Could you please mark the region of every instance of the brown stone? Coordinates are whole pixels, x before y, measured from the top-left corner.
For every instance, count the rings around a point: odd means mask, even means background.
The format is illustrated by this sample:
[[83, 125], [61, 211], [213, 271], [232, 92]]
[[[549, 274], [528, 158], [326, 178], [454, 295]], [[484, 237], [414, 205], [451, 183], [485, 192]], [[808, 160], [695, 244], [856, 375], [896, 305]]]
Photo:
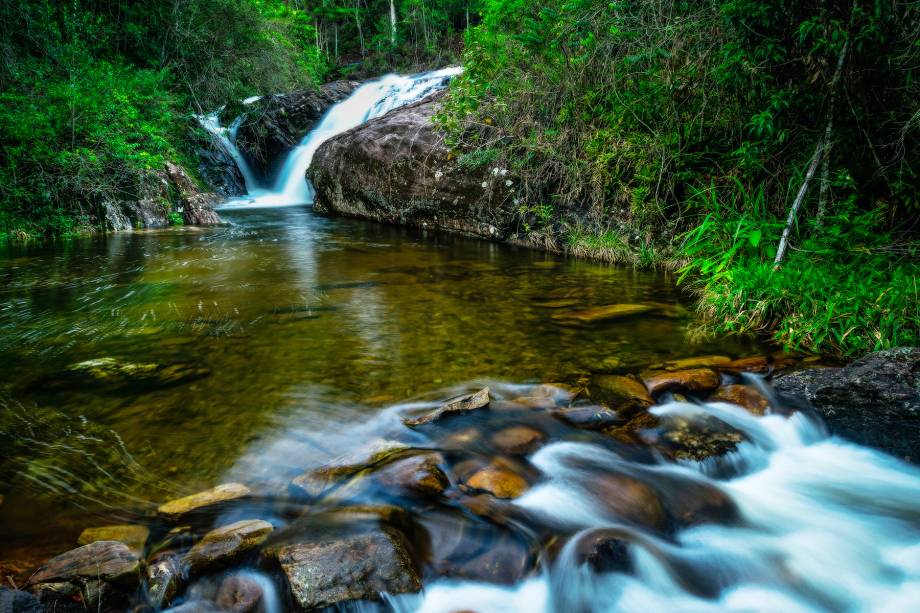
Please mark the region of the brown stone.
[[146, 571], [148, 600], [155, 609], [159, 609], [169, 604], [178, 592], [183, 576], [180, 560], [174, 555], [165, 555], [149, 564]]
[[644, 383], [634, 376], [606, 375], [600, 375], [593, 378], [590, 387], [592, 398], [619, 412], [621, 415], [628, 416], [651, 406], [654, 402]]
[[758, 416], [762, 416], [770, 404], [768, 399], [757, 390], [749, 386], [734, 384], [721, 387], [707, 399], [710, 402], [723, 402], [739, 406]]
[[715, 368], [726, 365], [732, 362], [730, 357], [718, 355], [707, 355], [705, 356], [697, 356], [668, 361], [654, 367], [653, 370], [666, 370], [671, 371], [695, 368]]
[[552, 414], [556, 417], [576, 427], [581, 428], [597, 430], [602, 430], [625, 423], [626, 419], [616, 411], [600, 406], [578, 406], [556, 411]]
[[305, 496], [311, 499], [318, 499], [339, 483], [375, 466], [386, 462], [409, 449], [406, 444], [395, 441], [380, 439], [373, 441], [356, 451], [341, 456], [316, 469], [310, 471], [293, 479], [289, 487], [291, 494], [297, 496]]
[[413, 418], [407, 418], [403, 420], [404, 424], [410, 427], [414, 427], [435, 422], [446, 417], [467, 413], [488, 406], [490, 401], [490, 395], [489, 388], [485, 388], [477, 392], [461, 396], [448, 401], [435, 410]]
[[554, 314], [553, 319], [564, 322], [591, 323], [621, 319], [630, 317], [650, 312], [656, 309], [654, 306], [642, 304], [611, 304], [578, 311], [571, 311]]
[[533, 451], [537, 448], [545, 441], [546, 437], [542, 432], [527, 426], [519, 425], [503, 429], [494, 434], [491, 438], [493, 445], [503, 452], [510, 455], [525, 455]]
[[100, 541], [120, 541], [139, 554], [143, 552], [144, 547], [149, 536], [149, 530], [146, 526], [140, 525], [113, 525], [111, 526], [105, 526], [89, 528], [85, 529], [80, 535], [77, 542], [80, 545], [86, 545], [93, 542]]
[[719, 369], [731, 373], [751, 372], [758, 373], [764, 373], [770, 370], [770, 363], [767, 357], [763, 356], [752, 356], [731, 361], [730, 363], [718, 366]]
[[136, 585], [139, 579], [140, 561], [138, 554], [123, 543], [115, 541], [97, 541], [72, 550], [51, 559], [31, 577], [30, 584], [69, 582], [80, 580], [98, 580], [122, 584], [128, 586]]
[[387, 465], [376, 476], [380, 484], [387, 488], [394, 489], [404, 494], [425, 497], [432, 497], [441, 494], [449, 485], [449, 480], [440, 467], [445, 463], [443, 457], [437, 453], [427, 453], [398, 460]]
[[225, 566], [247, 553], [263, 542], [273, 530], [273, 526], [264, 520], [251, 519], [240, 521], [218, 528], [207, 533], [183, 558], [183, 563], [192, 575], [216, 568]]
[[222, 582], [215, 601], [218, 608], [222, 611], [233, 613], [250, 613], [261, 610], [264, 596], [262, 587], [254, 578], [241, 574], [227, 576]]
[[471, 488], [488, 492], [498, 498], [509, 499], [517, 498], [529, 488], [527, 481], [516, 473], [505, 467], [492, 464], [472, 474], [466, 483]]
[[591, 491], [598, 499], [606, 510], [622, 521], [659, 531], [663, 531], [667, 524], [667, 516], [664, 508], [655, 490], [641, 481], [624, 475], [606, 474], [597, 476], [590, 484]]
[[165, 503], [158, 508], [158, 513], [165, 519], [172, 521], [179, 521], [182, 517], [191, 513], [206, 512], [212, 511], [229, 502], [248, 496], [251, 492], [245, 485], [238, 483], [229, 483], [216, 486], [211, 489]]
[[651, 374], [645, 379], [645, 384], [651, 394], [656, 395], [668, 391], [678, 390], [690, 392], [706, 392], [716, 389], [720, 383], [720, 378], [717, 372], [708, 368], [699, 368], [679, 371], [674, 371]]

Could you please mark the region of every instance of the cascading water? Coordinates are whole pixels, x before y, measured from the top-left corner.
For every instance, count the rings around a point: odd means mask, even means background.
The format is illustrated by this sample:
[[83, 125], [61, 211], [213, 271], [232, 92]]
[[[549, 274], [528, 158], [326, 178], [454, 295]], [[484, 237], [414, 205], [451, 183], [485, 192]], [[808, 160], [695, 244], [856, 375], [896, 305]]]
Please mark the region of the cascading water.
[[222, 109], [217, 111], [197, 117], [199, 124], [215, 138], [231, 157], [242, 175], [247, 192], [251, 192], [258, 189], [258, 181], [247, 161], [235, 144], [237, 131], [242, 120], [242, 116], [238, 117], [229, 127], [225, 128], [220, 124], [219, 115]]
[[233, 143], [239, 119], [227, 130], [222, 129], [217, 122], [216, 113], [199, 119], [204, 127], [219, 137], [231, 153], [246, 181], [248, 196], [229, 201], [223, 207], [235, 207], [255, 205], [288, 205], [313, 203], [314, 192], [305, 175], [315, 152], [324, 142], [337, 135], [399, 107], [415, 102], [445, 87], [448, 80], [462, 71], [461, 67], [450, 67], [444, 69], [408, 76], [391, 74], [362, 84], [346, 99], [331, 107], [316, 127], [287, 155], [276, 176], [269, 187], [259, 185], [244, 158]]

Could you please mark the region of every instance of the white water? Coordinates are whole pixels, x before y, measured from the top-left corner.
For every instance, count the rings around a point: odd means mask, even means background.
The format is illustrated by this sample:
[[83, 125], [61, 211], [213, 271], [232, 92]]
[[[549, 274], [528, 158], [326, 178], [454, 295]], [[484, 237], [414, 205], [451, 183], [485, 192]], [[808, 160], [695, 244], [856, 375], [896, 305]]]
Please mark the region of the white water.
[[258, 182], [253, 171], [245, 158], [235, 145], [236, 133], [242, 119], [242, 115], [238, 118], [227, 128], [220, 126], [219, 115], [222, 109], [215, 112], [197, 117], [199, 124], [217, 139], [230, 155], [242, 175], [247, 192], [258, 189]]
[[220, 137], [231, 153], [246, 181], [248, 195], [228, 201], [221, 207], [274, 206], [309, 204], [313, 202], [314, 192], [306, 177], [306, 172], [317, 149], [329, 139], [399, 107], [415, 102], [445, 87], [447, 81], [462, 70], [458, 66], [409, 76], [391, 74], [362, 84], [346, 99], [331, 107], [313, 130], [287, 155], [276, 176], [268, 187], [260, 185], [255, 179], [244, 158], [233, 143], [235, 128], [231, 127], [229, 136], [218, 124], [216, 132], [203, 121], [216, 122], [216, 113], [200, 120], [205, 128]]
[[[513, 587], [445, 580], [428, 585], [423, 594], [389, 598], [396, 611], [431, 613], [457, 611], [620, 611], [859, 611], [904, 612], [920, 610], [920, 470], [884, 454], [827, 436], [822, 425], [801, 414], [755, 417], [733, 405], [673, 403], [653, 409], [661, 418], [693, 420], [702, 416], [715, 417], [744, 432], [749, 440], [728, 458], [700, 464], [638, 466], [599, 446], [576, 442], [563, 442], [544, 447], [531, 460], [544, 473], [544, 480], [515, 503], [549, 523], [577, 530], [617, 526], [616, 519], [607, 515], [593, 502], [590, 473], [575, 467], [587, 464], [625, 474], [643, 474], [645, 482], [655, 483], [655, 474], [688, 478], [721, 488], [738, 506], [743, 520], [737, 525], [700, 525], [679, 532], [674, 543], [638, 531], [628, 547], [634, 570], [631, 574], [613, 573], [599, 575], [577, 562], [570, 547], [565, 547], [556, 562], [539, 575]], [[674, 562], [685, 570], [688, 566], [717, 585], [716, 598], [704, 598], [687, 590]], [[718, 480], [705, 476], [726, 460], [739, 473], [734, 479]]]

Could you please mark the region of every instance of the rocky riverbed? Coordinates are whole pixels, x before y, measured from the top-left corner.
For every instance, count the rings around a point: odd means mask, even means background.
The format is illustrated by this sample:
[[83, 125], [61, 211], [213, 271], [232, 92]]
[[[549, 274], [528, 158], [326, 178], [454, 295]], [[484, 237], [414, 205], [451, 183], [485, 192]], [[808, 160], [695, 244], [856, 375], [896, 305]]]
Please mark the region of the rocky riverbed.
[[[512, 586], [546, 571], [567, 550], [594, 572], [632, 574], [635, 561], [626, 551], [647, 539], [667, 541], [696, 526], [734, 526], [745, 521], [735, 502], [716, 480], [701, 480], [665, 467], [701, 463], [711, 475], [729, 477], [737, 470], [739, 446], [755, 444], [756, 432], [740, 427], [742, 416], [791, 420], [800, 411], [807, 420], [815, 409], [828, 417], [832, 430], [844, 423], [843, 435], [866, 433], [872, 426], [851, 408], [844, 421], [829, 412], [847, 388], [855, 398], [883, 382], [870, 412], [915, 425], [920, 355], [916, 349], [876, 353], [849, 367], [816, 369], [791, 356], [700, 356], [655, 364], [636, 373], [608, 374], [561, 384], [523, 385], [476, 389], [442, 402], [393, 407], [394, 424], [374, 440], [355, 440], [353, 451], [297, 476], [274, 492], [253, 492], [245, 483], [227, 483], [160, 504], [156, 509], [129, 511], [138, 520], [128, 525], [88, 526], [75, 547], [20, 575], [20, 591], [0, 591], [0, 601], [12, 611], [158, 609], [171, 607], [178, 611], [229, 611], [314, 610], [420, 591], [424, 585], [447, 578]], [[622, 459], [618, 469], [586, 456], [563, 463], [571, 482], [590, 484], [582, 493], [583, 501], [619, 527], [585, 532], [549, 520], [533, 502], [533, 494], [560, 477], [547, 469], [538, 452], [574, 443], [589, 443]], [[706, 594], [714, 578], [696, 574], [678, 550], [657, 553], [690, 590]], [[697, 419], [668, 408], [687, 406], [733, 407], [739, 416], [728, 420], [716, 411]], [[886, 438], [904, 449], [916, 449], [916, 437]], [[773, 389], [764, 381], [782, 370]]]

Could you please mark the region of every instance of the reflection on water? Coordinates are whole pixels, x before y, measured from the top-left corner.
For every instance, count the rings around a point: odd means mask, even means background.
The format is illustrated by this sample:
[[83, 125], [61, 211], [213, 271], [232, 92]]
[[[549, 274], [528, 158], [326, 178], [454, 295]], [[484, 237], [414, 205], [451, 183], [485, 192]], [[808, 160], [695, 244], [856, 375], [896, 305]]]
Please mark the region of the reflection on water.
[[[370, 436], [381, 407], [410, 399], [428, 400], [475, 381], [572, 382], [585, 373], [632, 371], [667, 358], [716, 353], [739, 355], [750, 351], [749, 340], [722, 339], [707, 345], [688, 345], [686, 332], [689, 321], [671, 281], [663, 275], [571, 260], [503, 245], [350, 221], [319, 218], [304, 208], [226, 210], [231, 226], [136, 233], [9, 249], [0, 256], [0, 363], [5, 401], [23, 414], [47, 420], [30, 443], [10, 438], [16, 427], [0, 422], [14, 451], [1, 456], [0, 556], [40, 542], [69, 543], [105, 504], [123, 505], [99, 491], [80, 500], [69, 479], [118, 479], [119, 496], [155, 501], [211, 484], [227, 475], [257, 483], [278, 477], [256, 460], [266, 454], [302, 469]], [[656, 310], [638, 317], [590, 324], [569, 321], [558, 314], [614, 303], [650, 303]], [[43, 490], [57, 490], [58, 496], [39, 495]]]

